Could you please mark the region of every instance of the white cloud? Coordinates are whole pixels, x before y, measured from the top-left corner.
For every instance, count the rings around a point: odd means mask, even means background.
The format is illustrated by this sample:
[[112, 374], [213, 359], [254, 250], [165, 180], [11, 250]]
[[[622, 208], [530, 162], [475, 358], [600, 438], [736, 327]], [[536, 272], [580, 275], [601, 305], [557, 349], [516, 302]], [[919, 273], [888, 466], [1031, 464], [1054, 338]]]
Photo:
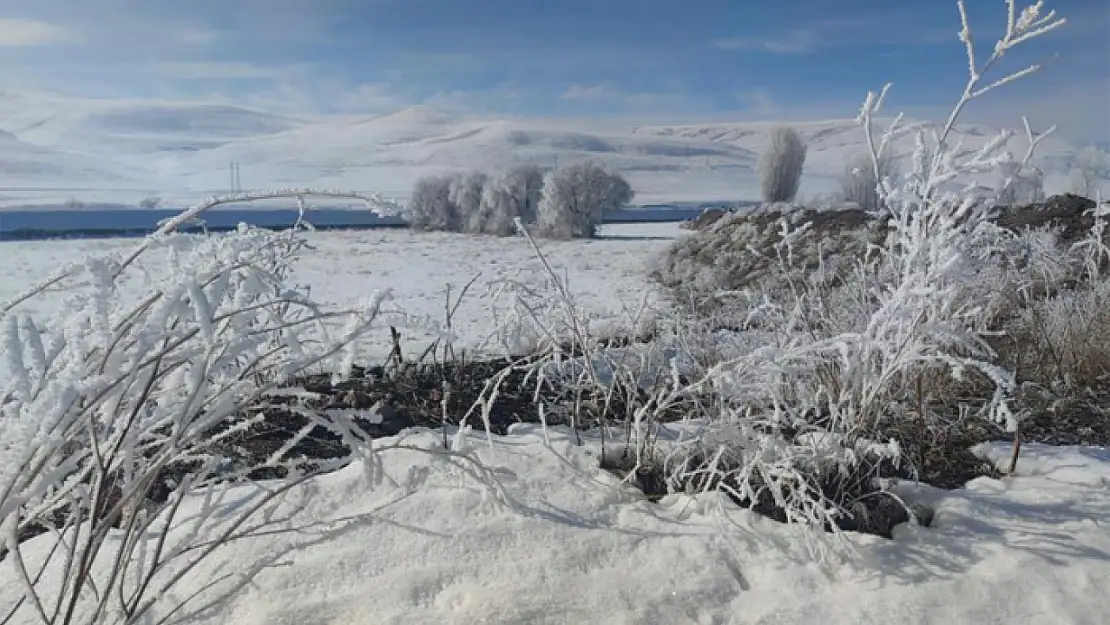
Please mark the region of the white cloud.
[[627, 91], [612, 83], [607, 82], [588, 84], [571, 84], [559, 96], [559, 100], [572, 104], [602, 106], [613, 111], [638, 114], [649, 113], [674, 113], [683, 111], [692, 112], [709, 108], [703, 98], [682, 88], [672, 82], [669, 91]]
[[30, 47], [64, 43], [71, 41], [71, 34], [63, 27], [44, 21], [24, 19], [0, 19], [0, 46], [7, 47]]
[[737, 94], [737, 98], [740, 102], [744, 109], [745, 113], [753, 116], [766, 117], [771, 117], [777, 114], [781, 110], [768, 90], [762, 87], [758, 87]]
[[240, 62], [188, 61], [190, 62], [166, 62], [157, 64], [152, 68], [160, 75], [167, 78], [182, 80], [214, 80], [237, 79], [278, 79], [287, 77], [296, 72], [296, 66], [267, 66], [250, 63]]
[[400, 108], [408, 103], [386, 84], [378, 83], [368, 83], [344, 90], [336, 99], [336, 103], [339, 109], [345, 112], [367, 113]]
[[762, 51], [777, 54], [806, 54], [825, 48], [855, 45], [928, 45], [955, 41], [955, 31], [951, 28], [923, 27], [920, 23], [921, 15], [911, 10], [900, 10], [881, 14], [809, 21], [800, 27], [777, 33], [744, 34], [711, 40], [710, 47], [724, 51]]
[[711, 46], [720, 50], [733, 51], [762, 50], [782, 54], [798, 54], [811, 52], [818, 47], [819, 43], [817, 35], [813, 30], [805, 29], [796, 29], [778, 36], [741, 36], [719, 39], [712, 41]]
[[1021, 118], [1026, 115], [1033, 127], [1043, 129], [1051, 125], [1056, 125], [1060, 136], [1083, 143], [1095, 141], [1110, 142], [1110, 80], [1104, 77], [1079, 83], [1065, 84], [1046, 89], [1028, 89], [1018, 93], [1003, 87], [996, 93], [987, 94], [982, 101], [972, 103], [965, 118], [968, 121], [983, 123], [995, 127], [1005, 127], [1019, 130], [1022, 125]]
[[568, 87], [560, 96], [561, 100], [577, 102], [587, 102], [591, 103], [606, 102], [612, 102], [625, 96], [611, 85], [607, 84], [594, 84], [590, 85], [574, 84]]
[[214, 42], [219, 38], [219, 32], [213, 29], [191, 26], [182, 26], [176, 30], [175, 37], [178, 42], [185, 45], [204, 46]]

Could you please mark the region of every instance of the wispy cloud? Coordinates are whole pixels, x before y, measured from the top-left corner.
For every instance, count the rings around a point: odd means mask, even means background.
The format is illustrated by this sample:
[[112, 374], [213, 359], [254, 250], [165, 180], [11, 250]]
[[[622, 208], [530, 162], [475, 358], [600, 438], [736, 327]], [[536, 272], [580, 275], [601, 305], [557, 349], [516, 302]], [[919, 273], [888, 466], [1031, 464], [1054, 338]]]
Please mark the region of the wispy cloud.
[[67, 29], [55, 24], [43, 21], [27, 19], [0, 19], [0, 46], [7, 47], [32, 47], [71, 42], [73, 39], [71, 33]]
[[[793, 0], [788, 3], [739, 3], [734, 0], [703, 0], [695, 3], [571, 0], [526, 6], [513, 0], [0, 0], [0, 39], [0, 89], [61, 91], [91, 97], [222, 102], [292, 114], [371, 114], [414, 104], [492, 115], [675, 117], [688, 119], [790, 119], [852, 116], [864, 92], [894, 79], [896, 106], [937, 105], [967, 64], [955, 34], [959, 21], [953, 4], [925, 2], [909, 6], [877, 0]], [[1055, 106], [1070, 135], [1091, 132], [1105, 136], [1105, 93], [1110, 83], [1104, 44], [1109, 34], [1106, 9], [1094, 0], [1052, 0], [1071, 21], [1064, 30], [1030, 46], [1028, 54], [1006, 58], [1008, 67], [1061, 54], [1044, 73], [1028, 81], [1037, 86], [1006, 90], [1008, 101], [977, 103], [970, 113], [983, 115], [1025, 102], [1047, 118]], [[977, 38], [984, 46], [999, 31], [1005, 11], [986, 3], [968, 3]], [[1090, 84], [1083, 102], [1059, 95], [1067, 84]], [[635, 13], [638, 27], [627, 28], [628, 16]]]
[[745, 34], [714, 39], [708, 44], [714, 49], [726, 51], [761, 51], [784, 55], [812, 53], [820, 49], [845, 46], [908, 45], [936, 44], [955, 40], [955, 28], [908, 27], [916, 19], [920, 19], [920, 15], [907, 11], [901, 11], [861, 17], [837, 18], [811, 21], [799, 27], [773, 33]]
[[214, 43], [219, 38], [219, 33], [216, 29], [186, 25], [182, 25], [175, 29], [173, 33], [173, 38], [179, 43], [184, 45], [203, 46]]
[[735, 51], [763, 50], [768, 52], [784, 54], [798, 54], [811, 52], [819, 46], [820, 42], [818, 35], [813, 29], [795, 29], [777, 36], [738, 36], [713, 40], [710, 45], [718, 50]]
[[601, 102], [611, 102], [626, 96], [622, 93], [611, 84], [572, 84], [565, 89], [560, 95], [560, 99], [565, 101], [594, 103]]
[[588, 83], [577, 83], [567, 86], [559, 95], [559, 100], [573, 107], [583, 106], [610, 113], [619, 113], [637, 115], [650, 113], [657, 114], [693, 113], [710, 109], [711, 105], [705, 97], [692, 92], [674, 81], [670, 81], [666, 90], [644, 90], [626, 89], [612, 82]]
[[737, 94], [737, 99], [740, 103], [744, 111], [750, 115], [766, 118], [775, 116], [781, 112], [781, 108], [776, 102], [769, 90], [761, 87], [757, 87]]
[[149, 68], [165, 78], [194, 81], [201, 80], [229, 80], [244, 79], [251, 80], [288, 79], [300, 72], [302, 66], [268, 66], [245, 62], [223, 61], [177, 61], [157, 63]]
[[388, 85], [383, 83], [366, 83], [344, 90], [338, 98], [337, 103], [339, 109], [345, 111], [374, 112], [396, 109], [409, 103], [408, 99]]

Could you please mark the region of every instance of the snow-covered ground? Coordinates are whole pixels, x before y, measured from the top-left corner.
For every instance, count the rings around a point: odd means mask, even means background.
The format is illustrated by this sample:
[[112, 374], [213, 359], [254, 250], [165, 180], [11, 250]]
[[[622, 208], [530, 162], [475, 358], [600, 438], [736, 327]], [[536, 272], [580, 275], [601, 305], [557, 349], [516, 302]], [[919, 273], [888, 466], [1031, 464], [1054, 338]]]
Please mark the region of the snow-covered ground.
[[[419, 105], [376, 116], [298, 119], [235, 106], [174, 102], [85, 99], [40, 92], [0, 92], [0, 164], [5, 172], [0, 207], [69, 203], [137, 205], [146, 198], [161, 197], [168, 206], [184, 205], [229, 188], [231, 163], [237, 163], [243, 189], [307, 186], [373, 191], [404, 198], [421, 175], [475, 169], [494, 171], [525, 163], [549, 166], [589, 160], [618, 169], [630, 180], [640, 203], [758, 199], [757, 159], [767, 144], [772, 122], [710, 123], [675, 126], [638, 126], [614, 120], [513, 118], [487, 118], [450, 114]], [[809, 147], [801, 196], [807, 198], [833, 191], [846, 163], [863, 152], [864, 134], [854, 121], [854, 107], [835, 119], [793, 123]], [[1046, 189], [1051, 193], [1065, 189], [1072, 158], [1080, 145], [1052, 135], [1040, 144], [1033, 163], [1046, 173]], [[997, 130], [969, 124], [955, 129], [966, 150], [981, 147]], [[895, 142], [895, 152], [906, 156], [913, 148], [912, 133]], [[907, 121], [906, 129], [924, 123]]]
[[[856, 625], [863, 623], [982, 625], [1101, 625], [1107, 622], [1106, 594], [1110, 589], [1110, 450], [1029, 447], [1019, 476], [1002, 480], [978, 479], [962, 490], [944, 493], [927, 487], [906, 489], [906, 497], [930, 502], [938, 510], [933, 528], [900, 526], [892, 540], [850, 534], [856, 557], [823, 565], [811, 564], [794, 530], [737, 508], [719, 496], [672, 496], [653, 504], [597, 467], [597, 445], [576, 446], [569, 435], [523, 426], [487, 447], [480, 436], [469, 443], [484, 465], [494, 471], [504, 491], [500, 497], [466, 472], [467, 464], [434, 451], [440, 439], [435, 433], [413, 433], [379, 441], [418, 448], [379, 451], [380, 471], [371, 475], [360, 463], [319, 479], [303, 520], [336, 533], [320, 544], [318, 532], [250, 539], [231, 544], [186, 578], [167, 602], [184, 596], [219, 575], [230, 574], [272, 556], [279, 560], [202, 623], [239, 625], [642, 624]], [[17, 587], [11, 566], [0, 568], [0, 589]], [[48, 536], [25, 544], [28, 557], [49, 546]]]
[[[435, 456], [409, 452], [385, 452], [386, 471], [397, 482], [388, 486], [367, 483], [357, 465], [319, 481], [323, 494], [314, 512], [319, 520], [365, 513], [399, 499], [331, 543], [288, 556], [285, 566], [261, 574], [254, 587], [211, 623], [260, 624], [344, 623], [637, 624], [724, 624], [731, 623], [856, 625], [861, 623], [1074, 625], [1107, 623], [1106, 595], [1110, 586], [1110, 450], [1027, 448], [1025, 472], [1007, 480], [978, 479], [962, 491], [945, 493], [926, 488], [916, 494], [938, 506], [934, 528], [899, 528], [893, 540], [857, 535], [858, 560], [824, 568], [805, 563], [806, 555], [785, 545], [797, 542], [789, 529], [717, 499], [674, 496], [658, 504], [650, 504], [599, 469], [588, 448], [576, 448], [567, 436], [552, 436], [550, 447], [538, 431], [524, 428], [480, 454], [498, 472], [514, 506], [497, 507], [451, 463]], [[247, 543], [225, 557], [247, 558], [256, 547]], [[420, 433], [411, 441], [430, 448], [438, 438]]]
[[[343, 307], [354, 306], [376, 290], [391, 289], [393, 306], [412, 316], [443, 323], [447, 286], [451, 285], [453, 301], [465, 284], [478, 277], [452, 319], [462, 347], [476, 345], [490, 332], [490, 291], [500, 280], [515, 279], [527, 281], [542, 277], [542, 268], [528, 242], [521, 238], [478, 237], [451, 233], [418, 233], [396, 229], [349, 231], [327, 231], [307, 235], [313, 248], [302, 257], [292, 282], [310, 285], [312, 297], [320, 303]], [[601, 330], [606, 324], [627, 325], [642, 305], [656, 301], [657, 295], [647, 280], [645, 266], [681, 232], [677, 223], [604, 225], [601, 240], [540, 241], [541, 248], [556, 270], [568, 279], [580, 307], [591, 315]], [[73, 239], [0, 243], [0, 302], [7, 302], [64, 264], [82, 259], [87, 254], [128, 252], [141, 242], [136, 239]], [[58, 292], [29, 301], [17, 309], [34, 315], [48, 315], [64, 295]], [[409, 332], [402, 327], [404, 349], [419, 355], [433, 335], [416, 326]], [[389, 349], [388, 331], [383, 328], [377, 348]]]

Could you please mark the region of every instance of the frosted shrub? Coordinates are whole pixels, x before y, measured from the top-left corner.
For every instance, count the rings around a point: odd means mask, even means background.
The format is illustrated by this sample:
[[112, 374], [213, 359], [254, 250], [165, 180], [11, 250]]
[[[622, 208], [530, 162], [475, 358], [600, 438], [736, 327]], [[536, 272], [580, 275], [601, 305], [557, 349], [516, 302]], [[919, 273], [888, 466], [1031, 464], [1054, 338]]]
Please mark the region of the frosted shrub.
[[1105, 180], [1110, 177], [1110, 161], [1105, 152], [1094, 146], [1088, 146], [1075, 155], [1069, 176], [1071, 189], [1073, 193], [1089, 198], [1094, 199], [1099, 193]]
[[545, 170], [539, 166], [531, 165], [523, 165], [510, 170], [501, 177], [503, 187], [511, 191], [511, 195], [517, 208], [516, 212], [525, 224], [534, 224], [537, 217], [538, 207], [542, 198]]
[[[870, 176], [878, 199], [871, 217], [885, 221], [883, 238], [836, 270], [843, 283], [793, 278], [792, 269], [806, 253], [811, 223], [780, 217], [774, 237], [753, 234], [748, 240], [767, 243], [752, 250], [751, 259], [783, 280], [741, 286], [737, 291], [717, 293], [741, 312], [730, 321], [737, 342], [703, 372], [695, 386], [707, 385], [721, 395], [723, 405], [682, 454], [667, 460], [673, 485], [697, 483], [724, 491], [743, 504], [813, 528], [832, 526], [874, 497], [874, 477], [882, 465], [907, 462], [899, 445], [881, 438], [891, 425], [910, 423], [919, 431], [943, 431], [945, 419], [927, 407], [935, 400], [948, 399], [955, 384], [972, 380], [985, 391], [977, 414], [1015, 432], [1020, 417], [1010, 410], [1009, 397], [1016, 387], [1013, 372], [1002, 367], [989, 341], [989, 325], [998, 308], [995, 294], [983, 284], [1014, 240], [989, 220], [994, 191], [976, 188], [953, 189], [953, 182], [1007, 171], [1023, 171], [1044, 134], [1036, 135], [1025, 123], [1029, 146], [1019, 160], [1005, 150], [1013, 134], [1005, 131], [974, 152], [950, 142], [951, 130], [969, 101], [999, 86], [1032, 73], [1036, 66], [984, 83], [985, 78], [1009, 49], [1062, 25], [1052, 12], [1042, 16], [1040, 3], [1020, 12], [1010, 1], [1005, 32], [984, 62], [977, 58], [961, 1], [962, 40], [969, 58], [969, 80], [944, 125], [928, 134], [919, 131], [906, 176], [889, 176], [890, 143], [899, 131], [900, 116], [879, 136], [874, 122], [888, 90], [869, 94], [858, 117], [867, 141]], [[811, 275], [827, 273], [821, 253]], [[678, 245], [681, 254], [701, 254], [709, 251]], [[714, 228], [729, 228], [724, 218]]]
[[623, 177], [596, 164], [585, 163], [566, 166], [548, 173], [544, 180], [542, 198], [538, 207], [537, 222], [537, 231], [540, 236], [561, 239], [593, 237], [606, 212], [616, 211], [624, 208], [633, 197], [632, 189]]
[[[886, 234], [878, 220], [871, 218], [857, 210], [820, 212], [797, 209], [756, 215], [738, 214], [722, 217], [709, 230], [675, 241], [652, 267], [652, 277], [681, 299], [703, 311], [729, 308], [744, 316], [744, 306], [725, 294], [742, 289], [780, 291], [793, 285], [804, 285], [814, 280], [826, 283], [839, 283], [854, 270], [856, 262], [864, 257], [871, 248], [882, 243]], [[779, 247], [786, 233], [792, 232], [789, 250]], [[805, 230], [793, 231], [803, 225]]]
[[459, 230], [467, 232], [482, 232], [481, 205], [483, 190], [489, 176], [480, 172], [471, 172], [452, 178], [449, 188], [449, 203], [457, 210]]
[[777, 126], [770, 132], [770, 143], [761, 156], [759, 162], [759, 177], [764, 203], [792, 202], [797, 195], [805, 163], [807, 148], [796, 130], [787, 126]]
[[542, 196], [544, 176], [543, 170], [535, 166], [522, 166], [494, 176], [485, 185], [481, 200], [480, 213], [477, 220], [480, 225], [473, 231], [500, 236], [510, 236], [516, 233], [515, 219], [519, 218], [528, 226], [535, 224], [538, 206]]
[[879, 190], [879, 180], [893, 180], [897, 174], [893, 156], [889, 153], [885, 153], [879, 157], [878, 166], [874, 165], [871, 157], [868, 153], [858, 156], [847, 164], [840, 180], [840, 198], [844, 201], [853, 203], [861, 209], [870, 212], [878, 211], [883, 208]]
[[873, 116], [881, 110], [886, 91], [869, 94], [860, 114], [882, 199], [887, 208], [892, 234], [879, 261], [879, 269], [895, 278], [887, 288], [878, 292], [870, 322], [858, 333], [833, 338], [838, 359], [839, 398], [832, 409], [851, 431], [877, 417], [883, 406], [874, 403], [893, 384], [904, 385], [918, 374], [914, 370], [929, 366], [958, 380], [974, 372], [995, 387], [994, 393], [982, 412], [1011, 431], [1018, 428], [1018, 417], [1010, 411], [1007, 397], [1014, 387], [1013, 374], [997, 366], [985, 336], [984, 304], [976, 286], [983, 263], [990, 259], [992, 239], [997, 239], [999, 231], [989, 220], [992, 202], [974, 186], [960, 192], [948, 190], [947, 182], [998, 168], [1024, 169], [1044, 134], [1035, 136], [1026, 121], [1025, 130], [1030, 143], [1023, 158], [1016, 162], [1005, 149], [1013, 133], [1005, 131], [974, 153], [963, 153], [960, 144], [949, 145], [950, 131], [967, 103], [993, 89], [1037, 70], [1036, 65], [983, 85], [984, 77], [1010, 48], [1064, 24], [1051, 12], [1041, 16], [1042, 2], [1017, 13], [1011, 0], [1005, 32], [986, 61], [979, 65], [962, 1], [958, 3], [963, 27], [959, 35], [968, 52], [969, 74], [967, 85], [944, 126], [929, 137], [919, 131], [910, 173], [900, 187], [881, 177], [879, 167], [901, 120], [896, 118], [877, 142], [873, 132]]
[[527, 224], [535, 223], [537, 210], [542, 194], [544, 175], [542, 170], [534, 166], [521, 166], [493, 176], [478, 171], [448, 176], [430, 176], [419, 179], [414, 185], [413, 193], [404, 217], [412, 227], [417, 229], [508, 236], [515, 233], [514, 219], [521, 216]]
[[520, 208], [511, 181], [506, 179], [506, 175], [502, 174], [493, 178], [484, 188], [479, 210], [472, 222], [472, 231], [499, 236], [510, 236], [516, 233], [515, 219], [521, 217]]
[[[258, 406], [268, 391], [305, 372], [324, 369], [341, 378], [350, 370], [359, 343], [384, 311], [385, 292], [369, 296], [359, 308], [328, 311], [287, 280], [304, 244], [299, 228], [282, 234], [243, 226], [228, 235], [199, 237], [172, 234], [177, 227], [219, 203], [317, 194], [364, 199], [379, 214], [395, 215], [399, 208], [372, 196], [302, 190], [249, 194], [211, 200], [172, 219], [128, 255], [91, 257], [64, 270], [0, 310], [4, 378], [0, 398], [0, 561], [21, 582], [0, 592], [0, 620], [76, 623], [184, 622], [220, 606], [220, 599], [245, 587], [260, 570], [277, 564], [283, 553], [260, 551], [254, 561], [222, 561], [219, 578], [197, 580], [189, 573], [206, 559], [219, 558], [222, 544], [255, 536], [297, 532], [308, 521], [297, 516], [311, 491], [300, 488], [309, 477], [359, 458], [370, 463], [370, 444], [343, 422], [312, 412], [309, 426], [261, 464], [264, 468], [287, 467], [290, 477], [280, 482], [253, 483], [247, 478], [254, 467], [238, 467], [219, 451], [265, 415]], [[355, 454], [306, 469], [286, 453], [316, 426], [333, 431]], [[53, 318], [45, 321], [17, 313], [17, 305], [49, 288], [68, 287], [69, 296]], [[118, 286], [142, 287], [136, 299], [123, 298]], [[190, 587], [178, 596], [176, 586]]]
[[1110, 372], [1110, 286], [1106, 271], [1110, 255], [1106, 242], [1106, 207], [1095, 207], [1092, 226], [1085, 237], [1062, 250], [1050, 231], [1026, 231], [1021, 238], [1025, 273], [1022, 288], [1012, 289], [1007, 299], [1020, 301], [1021, 306], [1009, 306], [1003, 324], [1006, 332], [999, 342], [1001, 358], [1017, 372], [1019, 378], [1055, 390], [1093, 390], [1101, 386]]
[[452, 200], [452, 184], [456, 178], [441, 176], [429, 176], [418, 179], [414, 184], [412, 195], [403, 216], [412, 228], [426, 230], [457, 230], [462, 221], [459, 208]]
[[1058, 385], [1083, 389], [1099, 388], [1110, 373], [1110, 281], [1103, 279], [1080, 290], [1067, 290], [1047, 298], [1033, 302], [1018, 311], [1017, 318], [1007, 323], [1007, 343], [1002, 349], [1004, 356], [1023, 378], [1047, 387]]
[[1017, 163], [1004, 163], [1001, 168], [1001, 181], [997, 198], [998, 205], [1007, 206], [1022, 206], [1035, 203], [1044, 202], [1045, 196], [1043, 174], [1039, 169], [1031, 167], [1025, 167]]

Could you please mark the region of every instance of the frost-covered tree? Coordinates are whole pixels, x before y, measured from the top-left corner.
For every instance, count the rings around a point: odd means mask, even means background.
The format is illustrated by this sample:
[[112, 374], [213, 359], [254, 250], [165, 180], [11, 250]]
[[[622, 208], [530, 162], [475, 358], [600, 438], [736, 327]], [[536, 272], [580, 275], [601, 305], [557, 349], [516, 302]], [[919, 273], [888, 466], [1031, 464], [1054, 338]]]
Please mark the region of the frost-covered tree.
[[480, 172], [472, 172], [452, 178], [449, 187], [449, 200], [456, 210], [458, 217], [457, 227], [451, 230], [471, 232], [481, 232], [482, 221], [481, 216], [481, 203], [483, 190], [488, 178], [487, 174]]
[[536, 221], [538, 206], [542, 198], [545, 170], [537, 165], [522, 165], [509, 170], [503, 178], [503, 183], [510, 192], [516, 213], [526, 223], [532, 224]]
[[605, 212], [620, 210], [631, 200], [634, 194], [630, 186], [622, 176], [594, 163], [582, 163], [567, 166], [551, 172], [545, 177], [542, 198], [538, 206], [537, 231], [539, 235], [552, 238], [588, 238], [595, 236], [597, 227], [601, 224]]
[[483, 190], [479, 219], [482, 225], [475, 231], [502, 236], [508, 236], [515, 233], [514, 219], [519, 217], [527, 224], [535, 224], [537, 209], [542, 196], [544, 173], [542, 169], [533, 165], [526, 165], [509, 170], [488, 180]]
[[451, 191], [454, 178], [442, 176], [429, 176], [418, 179], [414, 184], [412, 195], [405, 212], [404, 217], [411, 227], [424, 230], [454, 230], [458, 228], [459, 220], [459, 211], [457, 206], [453, 204]]
[[1010, 162], [1004, 164], [1000, 167], [1001, 179], [999, 187], [997, 202], [1004, 206], [1018, 206], [1031, 204], [1044, 201], [1046, 197], [1043, 180], [1043, 172], [1035, 167], [1023, 167], [1020, 163]]
[[1088, 146], [1077, 153], [1073, 161], [1070, 176], [1070, 186], [1073, 193], [1092, 199], [1098, 194], [1103, 180], [1110, 177], [1110, 164], [1105, 153], [1094, 146]]
[[806, 157], [807, 148], [797, 131], [787, 126], [777, 126], [771, 130], [770, 143], [761, 156], [759, 162], [759, 175], [763, 201], [769, 203], [793, 201], [798, 191]]
[[862, 154], [853, 159], [847, 164], [840, 180], [841, 194], [841, 199], [846, 202], [854, 203], [861, 209], [867, 211], [876, 211], [883, 208], [883, 202], [880, 196], [879, 187], [879, 179], [893, 179], [897, 174], [897, 169], [893, 159], [889, 152], [884, 152], [878, 156], [878, 161], [873, 161], [869, 154]]

